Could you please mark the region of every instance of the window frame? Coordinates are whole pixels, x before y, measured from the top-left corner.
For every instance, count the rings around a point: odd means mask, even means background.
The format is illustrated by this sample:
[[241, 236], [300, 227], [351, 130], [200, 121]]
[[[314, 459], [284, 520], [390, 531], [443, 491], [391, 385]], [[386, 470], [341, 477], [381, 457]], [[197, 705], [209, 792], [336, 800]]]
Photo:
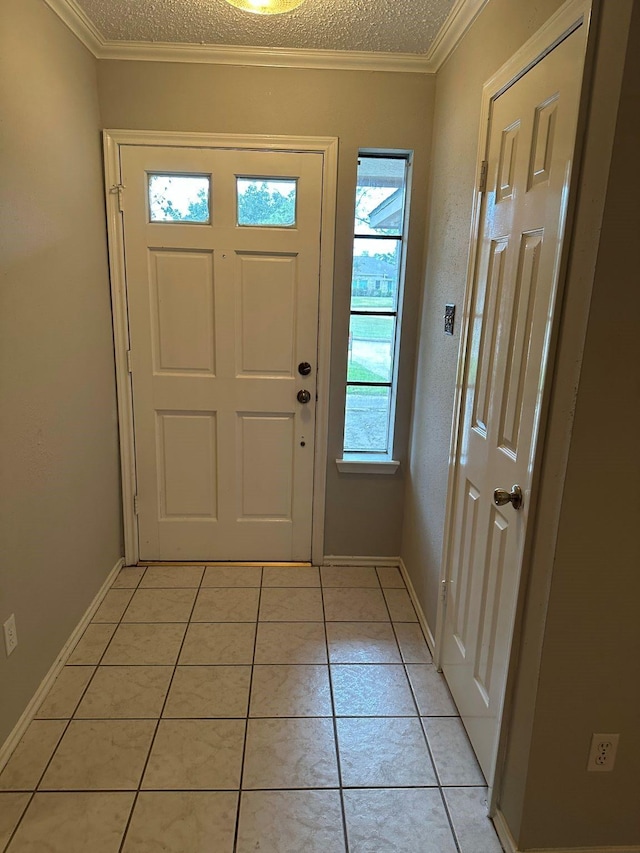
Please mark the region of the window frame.
[[[342, 457], [336, 460], [337, 469], [344, 473], [366, 473], [393, 474], [399, 466], [399, 462], [393, 458], [397, 409], [397, 398], [405, 284], [412, 176], [413, 151], [392, 149], [360, 149], [358, 153], [358, 162], [362, 158], [400, 160], [404, 162], [404, 203], [401, 228], [398, 235], [359, 235], [355, 226], [355, 203], [356, 195], [354, 191], [354, 204], [351, 275], [349, 295], [349, 312], [348, 335], [351, 335], [351, 317], [362, 315], [378, 317], [390, 316], [395, 318], [395, 327], [393, 341], [393, 359], [390, 382], [365, 382], [349, 381], [348, 376], [349, 365], [348, 356], [345, 374], [345, 410], [343, 425]], [[353, 265], [353, 248], [355, 240], [396, 240], [399, 244], [397, 297], [395, 310], [384, 309], [364, 311], [352, 308], [354, 280]], [[345, 450], [345, 443], [347, 407], [346, 398], [349, 387], [364, 386], [390, 388], [386, 450]]]

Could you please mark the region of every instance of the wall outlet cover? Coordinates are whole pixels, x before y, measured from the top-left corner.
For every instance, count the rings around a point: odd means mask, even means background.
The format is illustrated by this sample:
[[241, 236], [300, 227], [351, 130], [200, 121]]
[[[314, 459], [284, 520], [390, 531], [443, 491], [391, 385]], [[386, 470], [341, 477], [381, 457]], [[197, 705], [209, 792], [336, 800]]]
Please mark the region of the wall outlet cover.
[[593, 733], [587, 768], [588, 772], [608, 772], [613, 770], [615, 762], [618, 744], [620, 735], [617, 733]]

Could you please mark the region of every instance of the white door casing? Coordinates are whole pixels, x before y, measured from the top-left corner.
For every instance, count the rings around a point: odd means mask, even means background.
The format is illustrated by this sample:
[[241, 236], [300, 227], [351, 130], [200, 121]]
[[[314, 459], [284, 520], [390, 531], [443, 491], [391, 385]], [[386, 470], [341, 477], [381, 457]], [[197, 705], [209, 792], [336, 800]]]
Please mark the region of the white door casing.
[[[445, 575], [446, 603], [439, 611], [439, 660], [489, 785], [493, 782], [525, 542], [532, 501], [531, 486], [553, 321], [587, 29], [582, 24], [528, 70], [491, 100], [487, 146], [487, 185], [482, 203], [474, 283], [467, 311], [460, 411], [450, 487]], [[517, 482], [524, 492], [524, 507], [496, 506], [492, 494], [497, 487], [509, 490]]]
[[[321, 526], [316, 524], [325, 494], [313, 443], [326, 432], [326, 406], [318, 407], [319, 423], [315, 423], [315, 401], [325, 385], [328, 298], [320, 283], [320, 234], [333, 200], [326, 188], [328, 146], [307, 145], [307, 150], [276, 150], [245, 139], [237, 147], [216, 145], [210, 137], [196, 138], [198, 145], [183, 145], [170, 134], [154, 134], [148, 146], [125, 138], [119, 145], [122, 220], [121, 239], [110, 246], [112, 267], [120, 260], [120, 276], [126, 281], [128, 342], [115, 312], [116, 331], [127, 345], [132, 376], [130, 412], [121, 406], [121, 427], [129, 420], [136, 447], [123, 454], [123, 473], [132, 466], [140, 537], [136, 560], [310, 560], [313, 510], [314, 551], [322, 551]], [[149, 222], [147, 174], [212, 175], [211, 223]], [[236, 176], [297, 179], [296, 226], [291, 228], [238, 226], [236, 218]], [[308, 360], [314, 368], [308, 377], [297, 375], [297, 363]], [[295, 395], [303, 387], [311, 392], [310, 404], [300, 405]], [[114, 309], [124, 312], [115, 281]], [[114, 235], [118, 237], [117, 218], [112, 208]], [[320, 310], [320, 351], [317, 343]]]

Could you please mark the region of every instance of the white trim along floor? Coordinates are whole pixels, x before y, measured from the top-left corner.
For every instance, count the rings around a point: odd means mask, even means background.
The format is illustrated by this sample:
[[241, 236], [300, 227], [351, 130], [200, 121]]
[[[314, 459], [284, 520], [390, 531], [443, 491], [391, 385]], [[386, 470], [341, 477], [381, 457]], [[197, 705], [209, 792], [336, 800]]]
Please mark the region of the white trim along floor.
[[174, 853], [290, 853], [499, 853], [502, 849], [487, 813], [484, 781], [442, 676], [437, 673], [401, 572], [395, 566], [159, 566], [122, 568], [75, 633], [48, 689], [39, 691], [21, 737], [0, 775], [0, 850], [16, 853], [45, 850], [55, 853], [143, 853], [160, 849]]

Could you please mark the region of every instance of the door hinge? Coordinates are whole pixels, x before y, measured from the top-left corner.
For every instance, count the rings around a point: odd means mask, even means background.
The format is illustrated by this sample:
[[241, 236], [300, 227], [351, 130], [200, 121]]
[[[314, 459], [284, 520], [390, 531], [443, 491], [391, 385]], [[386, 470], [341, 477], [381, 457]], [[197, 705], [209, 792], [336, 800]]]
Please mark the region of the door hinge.
[[139, 513], [139, 505], [138, 496], [136, 493], [133, 497], [133, 502], [134, 514], [137, 516]]
[[448, 581], [445, 579], [441, 581], [441, 599], [444, 605], [447, 601]]
[[132, 374], [131, 350], [127, 350], [126, 356], [127, 364], [127, 369], [129, 374]]
[[479, 192], [485, 192], [487, 187], [488, 165], [488, 160], [483, 160], [481, 166], [479, 184]]
[[117, 194], [118, 198], [118, 207], [120, 213], [124, 212], [124, 206], [123, 193], [126, 187], [121, 183], [110, 186], [110, 193]]

